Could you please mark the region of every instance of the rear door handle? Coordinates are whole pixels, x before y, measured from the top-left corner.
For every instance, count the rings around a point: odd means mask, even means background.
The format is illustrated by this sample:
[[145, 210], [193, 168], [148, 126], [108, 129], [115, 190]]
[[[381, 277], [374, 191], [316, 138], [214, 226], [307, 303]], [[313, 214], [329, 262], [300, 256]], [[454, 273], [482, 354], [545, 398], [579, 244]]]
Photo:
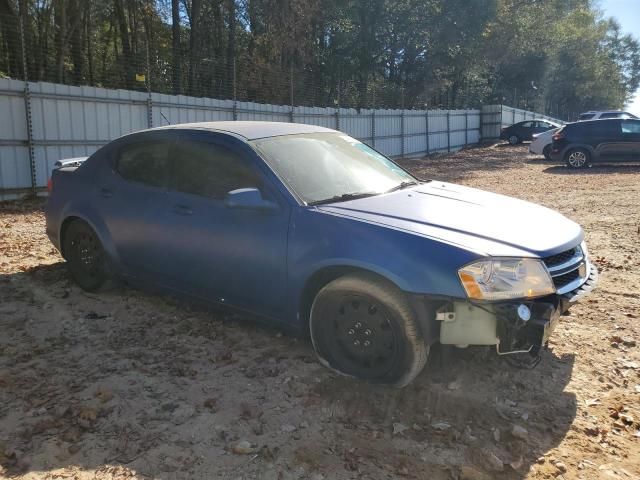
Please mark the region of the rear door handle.
[[100, 189], [100, 193], [102, 197], [107, 198], [109, 198], [113, 196], [113, 190], [106, 188], [105, 189], [104, 187]]
[[173, 208], [173, 212], [180, 215], [192, 215], [193, 211], [192, 211], [191, 207], [190, 207], [186, 205], [175, 205]]

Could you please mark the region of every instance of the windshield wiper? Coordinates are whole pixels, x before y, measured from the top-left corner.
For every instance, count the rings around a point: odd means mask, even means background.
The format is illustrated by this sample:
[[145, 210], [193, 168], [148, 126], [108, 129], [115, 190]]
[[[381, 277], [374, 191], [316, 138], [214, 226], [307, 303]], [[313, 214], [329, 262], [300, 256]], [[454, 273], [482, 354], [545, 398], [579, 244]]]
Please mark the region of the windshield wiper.
[[347, 193], [316, 201], [308, 202], [308, 205], [317, 205], [338, 202], [351, 200], [377, 195], [378, 195], [382, 192], [371, 192], [359, 192]]
[[420, 184], [420, 182], [415, 180], [410, 180], [412, 181], [404, 181], [388, 190], [384, 193], [388, 193], [403, 189], [408, 187]]

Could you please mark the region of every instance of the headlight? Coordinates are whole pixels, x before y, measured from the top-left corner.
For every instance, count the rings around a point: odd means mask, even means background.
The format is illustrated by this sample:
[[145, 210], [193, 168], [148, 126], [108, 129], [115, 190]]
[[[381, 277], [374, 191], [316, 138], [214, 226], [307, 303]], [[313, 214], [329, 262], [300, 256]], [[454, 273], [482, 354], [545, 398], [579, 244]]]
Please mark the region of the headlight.
[[551, 278], [542, 261], [528, 258], [507, 258], [501, 259], [497, 258], [475, 262], [460, 269], [458, 273], [463, 286], [469, 298], [480, 300], [500, 300], [520, 298], [532, 298], [552, 294], [556, 291]]

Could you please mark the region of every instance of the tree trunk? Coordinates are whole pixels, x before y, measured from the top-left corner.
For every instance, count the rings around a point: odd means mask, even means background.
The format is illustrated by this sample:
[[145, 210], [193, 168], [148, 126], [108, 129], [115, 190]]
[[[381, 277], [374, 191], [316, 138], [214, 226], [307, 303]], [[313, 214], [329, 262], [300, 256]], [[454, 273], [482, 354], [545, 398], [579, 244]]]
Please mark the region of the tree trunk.
[[131, 88], [133, 84], [133, 68], [131, 54], [131, 45], [124, 8], [122, 0], [114, 0], [114, 11], [119, 29], [123, 54], [122, 63], [124, 67], [125, 75], [125, 88]]
[[190, 60], [189, 71], [189, 91], [191, 95], [196, 95], [199, 90], [197, 83], [197, 67], [200, 56], [198, 51], [200, 42], [199, 35], [199, 25], [201, 6], [201, 0], [192, 0], [190, 28], [190, 49], [189, 56]]
[[86, 37], [87, 59], [88, 67], [89, 85], [95, 85], [94, 72], [93, 46], [92, 42], [93, 30], [92, 32], [91, 11], [91, 6], [87, 4], [86, 10], [85, 33]]
[[236, 9], [235, 0], [228, 0], [228, 30], [227, 53], [227, 62], [226, 66], [227, 82], [226, 86], [229, 94], [233, 95], [234, 87], [233, 83], [234, 81], [234, 74], [236, 51]]
[[77, 0], [70, 1], [70, 10], [75, 13], [77, 20], [73, 22], [70, 36], [71, 55], [73, 62], [73, 80], [74, 84], [79, 85], [83, 83], [83, 78], [85, 58], [83, 53], [83, 49], [85, 26], [87, 19], [87, 11], [89, 7], [89, 2], [82, 4]]
[[7, 0], [0, 0], [0, 25], [3, 35], [3, 42], [6, 47], [8, 73], [10, 77], [17, 78], [21, 77], [22, 71], [20, 33], [20, 20], [11, 3]]
[[172, 77], [172, 86], [174, 95], [179, 95], [181, 92], [181, 57], [180, 20], [180, 9], [179, 0], [172, 0], [172, 56], [173, 60]]
[[54, 4], [54, 19], [56, 27], [55, 39], [56, 49], [56, 81], [59, 83], [64, 83], [64, 64], [66, 52], [67, 17], [66, 12], [66, 0], [56, 0]]

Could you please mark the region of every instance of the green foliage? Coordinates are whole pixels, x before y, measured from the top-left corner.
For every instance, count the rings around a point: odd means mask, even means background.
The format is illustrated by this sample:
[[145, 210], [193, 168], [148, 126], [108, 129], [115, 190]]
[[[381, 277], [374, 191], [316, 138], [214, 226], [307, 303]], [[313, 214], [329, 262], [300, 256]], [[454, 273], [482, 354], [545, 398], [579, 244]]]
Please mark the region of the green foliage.
[[[620, 108], [640, 86], [640, 42], [621, 32], [617, 22], [600, 18], [590, 0], [21, 0], [0, 0], [0, 71], [15, 79], [23, 77], [19, 22], [23, 21], [28, 78], [34, 80], [143, 90], [275, 103], [314, 105], [405, 108], [436, 107], [471, 107], [492, 101], [569, 117], [587, 109]], [[136, 81], [136, 74], [146, 74], [146, 82]]]

